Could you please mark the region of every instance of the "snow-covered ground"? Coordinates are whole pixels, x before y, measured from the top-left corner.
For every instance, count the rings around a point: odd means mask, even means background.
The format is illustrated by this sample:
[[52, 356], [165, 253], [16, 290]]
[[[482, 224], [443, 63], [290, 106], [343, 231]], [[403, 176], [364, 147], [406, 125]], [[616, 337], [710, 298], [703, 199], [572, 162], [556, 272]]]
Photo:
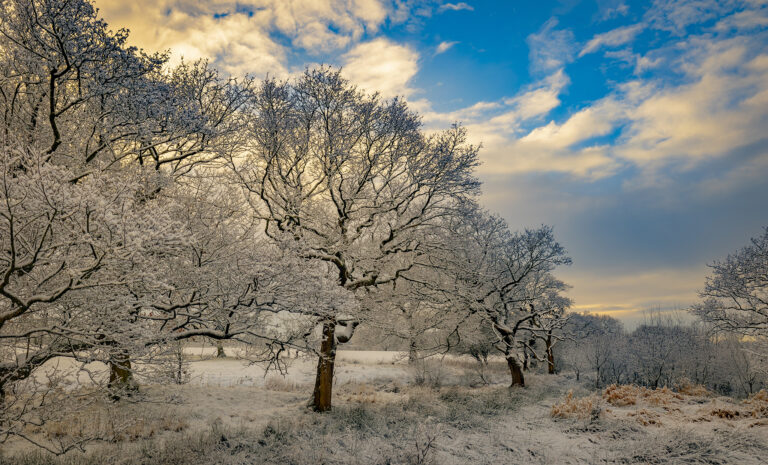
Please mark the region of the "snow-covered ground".
[[[250, 363], [241, 349], [227, 349], [227, 358], [221, 359], [215, 358], [216, 348], [191, 348], [184, 350], [188, 355], [198, 358], [190, 363], [190, 383], [194, 385], [227, 387], [240, 385], [245, 386], [263, 386], [267, 378], [279, 377], [292, 384], [308, 384], [313, 382], [316, 369], [316, 360], [302, 355], [287, 358], [287, 373], [281, 374], [273, 368], [267, 372], [263, 364]], [[404, 379], [408, 377], [405, 353], [392, 351], [346, 351], [342, 350], [337, 352], [335, 376], [337, 382], [343, 383], [351, 381], [368, 382], [377, 378]]]
[[[264, 367], [236, 358], [246, 355], [228, 347], [226, 359], [213, 358], [214, 348], [189, 348], [191, 381], [184, 385], [145, 385], [141, 389], [144, 402], [121, 404], [111, 415], [142, 419], [142, 427], [132, 440], [120, 445], [100, 444], [88, 447], [90, 456], [116, 463], [427, 463], [441, 464], [490, 463], [723, 463], [762, 464], [768, 453], [768, 398], [747, 403], [704, 395], [625, 388], [596, 392], [567, 375], [528, 374], [526, 388], [508, 389], [504, 363], [493, 361], [487, 375], [493, 384], [479, 387], [472, 361], [449, 356], [410, 368], [400, 352], [338, 351], [334, 396], [334, 414], [315, 414], [305, 408], [312, 391], [315, 361], [305, 356], [290, 360], [286, 376], [273, 372], [265, 374]], [[22, 453], [30, 447], [16, 440], [3, 445], [3, 454]], [[171, 447], [187, 458], [175, 462], [158, 459]], [[434, 386], [413, 385], [418, 378]]]

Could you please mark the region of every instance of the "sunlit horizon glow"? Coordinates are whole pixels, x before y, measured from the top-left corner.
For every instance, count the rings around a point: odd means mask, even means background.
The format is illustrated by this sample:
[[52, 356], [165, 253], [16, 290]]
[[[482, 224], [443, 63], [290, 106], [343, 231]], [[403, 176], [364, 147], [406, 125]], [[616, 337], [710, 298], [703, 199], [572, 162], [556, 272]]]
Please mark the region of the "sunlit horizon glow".
[[173, 63], [207, 57], [225, 74], [288, 77], [320, 62], [342, 66], [345, 74], [363, 89], [406, 98], [422, 116], [426, 129], [443, 128], [458, 120], [467, 127], [474, 142], [483, 144], [479, 174], [484, 182], [483, 205], [505, 217], [512, 229], [550, 223], [575, 262], [557, 274], [573, 286], [574, 310], [609, 314], [633, 325], [646, 309], [684, 309], [696, 300], [711, 262], [739, 248], [768, 224], [768, 0], [546, 1], [542, 2], [337, 0], [152, 0], [95, 0], [100, 12], [113, 29], [130, 28], [130, 43], [150, 51], [170, 50]]

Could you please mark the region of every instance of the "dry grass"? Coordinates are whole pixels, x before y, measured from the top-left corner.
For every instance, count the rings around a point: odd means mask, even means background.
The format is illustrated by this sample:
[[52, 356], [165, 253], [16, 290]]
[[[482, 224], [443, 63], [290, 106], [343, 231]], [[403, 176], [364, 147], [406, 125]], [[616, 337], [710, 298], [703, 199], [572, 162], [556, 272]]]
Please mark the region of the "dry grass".
[[666, 387], [655, 389], [649, 389], [632, 385], [620, 385], [612, 384], [605, 389], [602, 396], [603, 399], [610, 404], [617, 407], [636, 405], [641, 401], [654, 406], [667, 406], [677, 401], [684, 400], [682, 395]]
[[749, 407], [749, 413], [753, 418], [768, 419], [768, 391], [764, 390], [761, 390], [742, 402]]
[[437, 389], [444, 385], [448, 374], [446, 367], [443, 366], [442, 360], [436, 359], [420, 359], [409, 365], [408, 369], [412, 377], [412, 384], [419, 386], [428, 386]]
[[362, 404], [373, 404], [380, 400], [376, 388], [366, 383], [349, 383], [342, 388], [344, 397], [347, 402]]
[[634, 418], [638, 421], [637, 422], [645, 426], [653, 425], [657, 426], [661, 426], [661, 416], [659, 413], [645, 409], [640, 409], [633, 412], [628, 413], [627, 416]]
[[48, 439], [55, 440], [60, 440], [64, 439], [74, 441], [90, 438], [97, 438], [104, 441], [113, 442], [133, 441], [151, 438], [162, 432], [181, 432], [188, 427], [187, 421], [168, 409], [148, 409], [140, 412], [137, 408], [121, 409], [106, 405], [94, 405], [75, 416], [68, 416], [55, 420], [46, 422], [40, 426], [29, 427], [27, 433], [38, 434]]
[[587, 419], [594, 415], [594, 411], [599, 409], [598, 400], [593, 396], [578, 398], [574, 397], [572, 391], [569, 391], [566, 396], [563, 402], [554, 404], [551, 408], [551, 416], [555, 418], [570, 418]]
[[285, 377], [277, 375], [273, 375], [268, 377], [267, 377], [264, 383], [264, 387], [266, 390], [280, 392], [296, 392], [304, 388], [293, 382], [287, 380]]
[[715, 408], [711, 410], [710, 414], [718, 418], [723, 419], [731, 420], [736, 419], [741, 416], [742, 416], [740, 411], [735, 409], [729, 408]]
[[[749, 398], [736, 405], [714, 406], [708, 411], [708, 416], [726, 420], [736, 420], [757, 419], [758, 421], [752, 423], [749, 427], [764, 426], [768, 425], [768, 407], [768, 392], [762, 390]], [[706, 415], [697, 419], [697, 421], [709, 421]]]
[[706, 387], [700, 384], [696, 384], [692, 382], [686, 378], [682, 379], [676, 384], [675, 389], [677, 392], [683, 395], [695, 397], [706, 397], [711, 394], [706, 388]]

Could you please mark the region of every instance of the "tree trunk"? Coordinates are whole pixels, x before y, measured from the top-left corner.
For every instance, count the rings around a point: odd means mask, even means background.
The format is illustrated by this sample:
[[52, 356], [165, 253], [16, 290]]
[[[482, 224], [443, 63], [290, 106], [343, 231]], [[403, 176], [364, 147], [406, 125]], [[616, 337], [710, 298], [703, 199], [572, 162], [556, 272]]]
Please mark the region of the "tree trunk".
[[551, 332], [549, 332], [546, 341], [546, 350], [548, 366], [548, 374], [555, 374], [555, 366], [553, 350], [552, 343], [552, 337]]
[[528, 371], [529, 367], [529, 358], [528, 351], [527, 347], [524, 347], [523, 350], [524, 358], [523, 365], [523, 369], [524, 371]]
[[511, 387], [518, 386], [524, 387], [524, 375], [520, 365], [517, 359], [514, 355], [511, 355], [506, 357], [512, 380]]
[[418, 354], [416, 348], [416, 341], [412, 339], [409, 345], [409, 356], [408, 361], [410, 365], [414, 364], [417, 360], [418, 358]]
[[330, 411], [332, 404], [332, 388], [335, 357], [336, 353], [334, 333], [335, 331], [335, 321], [328, 321], [323, 324], [323, 337], [317, 369], [316, 380], [311, 408], [318, 412]]
[[123, 394], [128, 394], [139, 389], [133, 378], [133, 373], [129, 354], [126, 352], [121, 352], [113, 354], [109, 362], [110, 374], [108, 385], [109, 391], [113, 400], [119, 400]]
[[226, 354], [224, 350], [222, 341], [217, 339], [216, 344], [217, 353], [216, 356], [218, 358], [225, 358]]

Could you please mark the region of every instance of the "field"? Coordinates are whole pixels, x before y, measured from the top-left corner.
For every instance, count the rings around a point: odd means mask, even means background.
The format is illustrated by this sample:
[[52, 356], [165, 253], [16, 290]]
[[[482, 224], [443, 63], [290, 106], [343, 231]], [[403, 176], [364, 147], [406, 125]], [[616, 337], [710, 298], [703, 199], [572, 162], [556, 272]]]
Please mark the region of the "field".
[[456, 357], [433, 358], [410, 366], [397, 352], [340, 351], [337, 361], [333, 411], [328, 414], [314, 414], [305, 407], [312, 390], [314, 360], [293, 358], [284, 376], [234, 358], [217, 359], [206, 349], [187, 349], [191, 379], [186, 385], [143, 385], [138, 399], [114, 404], [104, 400], [84, 406], [75, 420], [48, 423], [29, 433], [36, 437], [62, 441], [98, 435], [104, 439], [56, 458], [18, 440], [5, 443], [0, 464], [184, 464], [193, 463], [242, 464], [314, 464], [611, 463], [719, 463], [760, 464], [768, 454], [768, 395], [762, 393], [744, 402], [714, 396], [695, 386], [651, 390], [629, 386], [612, 386], [597, 392], [571, 376], [527, 373], [527, 388], [509, 389], [505, 364], [500, 360], [491, 360], [484, 374], [489, 384], [482, 383], [474, 360]]

